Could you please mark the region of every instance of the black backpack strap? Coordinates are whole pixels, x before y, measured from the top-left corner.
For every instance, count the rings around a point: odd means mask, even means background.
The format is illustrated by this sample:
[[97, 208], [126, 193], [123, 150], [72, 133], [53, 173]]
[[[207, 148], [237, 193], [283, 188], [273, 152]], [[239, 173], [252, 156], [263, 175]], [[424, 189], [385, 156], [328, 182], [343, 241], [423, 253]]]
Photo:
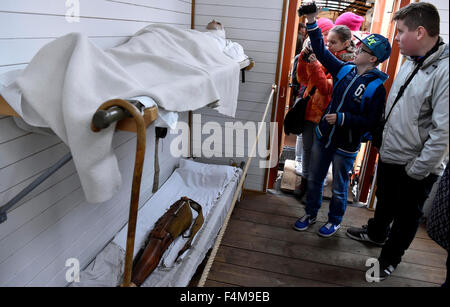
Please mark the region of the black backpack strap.
[[393, 109], [403, 94], [406, 88], [420, 69], [422, 66], [425, 60], [432, 54], [438, 50], [439, 46], [443, 45], [445, 43], [442, 41], [438, 41], [435, 45], [431, 50], [427, 52], [427, 54], [420, 59], [417, 63], [416, 67], [407, 80], [402, 86], [399, 91], [395, 100], [385, 120], [386, 123]]

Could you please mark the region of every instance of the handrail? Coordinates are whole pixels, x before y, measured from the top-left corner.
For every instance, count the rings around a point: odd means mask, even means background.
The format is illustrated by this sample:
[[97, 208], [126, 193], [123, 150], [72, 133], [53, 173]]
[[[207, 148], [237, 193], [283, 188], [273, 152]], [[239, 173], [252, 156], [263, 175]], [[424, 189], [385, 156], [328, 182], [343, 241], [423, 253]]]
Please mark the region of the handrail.
[[[257, 144], [264, 125], [260, 125], [255, 142], [254, 143], [240, 180], [237, 188], [232, 199], [232, 203], [224, 222], [219, 233], [216, 241], [208, 260], [206, 264], [199, 282], [197, 287], [204, 287], [207, 277], [210, 271], [223, 237], [227, 227], [238, 197], [243, 187], [244, 181], [249, 168], [252, 157], [255, 153]], [[266, 119], [270, 104], [273, 98], [275, 92], [277, 88], [277, 85], [273, 84], [271, 93], [267, 102], [267, 105], [264, 114], [262, 118], [263, 123]]]
[[[136, 128], [130, 125], [127, 118], [131, 116], [129, 111], [125, 108], [115, 105], [104, 109], [100, 109], [94, 114], [91, 126], [92, 131], [99, 131], [107, 127], [113, 123], [116, 122], [122, 123], [122, 130], [132, 131], [136, 131]], [[0, 207], [0, 224], [7, 221], [7, 213], [10, 209], [42, 183], [73, 158], [70, 152], [65, 155], [56, 163], [49, 168], [4, 205]], [[135, 107], [139, 113], [144, 113], [144, 122], [145, 126], [154, 121], [157, 115], [157, 108], [149, 108], [144, 110], [139, 101], [133, 100], [119, 100]], [[9, 106], [6, 101], [0, 95], [0, 100], [4, 105]], [[103, 107], [108, 103], [104, 103]]]
[[73, 158], [70, 152], [65, 155], [55, 164], [48, 169], [20, 192], [3, 206], [0, 209], [0, 224], [5, 222], [7, 219], [7, 211], [9, 210], [33, 190], [53, 174]]

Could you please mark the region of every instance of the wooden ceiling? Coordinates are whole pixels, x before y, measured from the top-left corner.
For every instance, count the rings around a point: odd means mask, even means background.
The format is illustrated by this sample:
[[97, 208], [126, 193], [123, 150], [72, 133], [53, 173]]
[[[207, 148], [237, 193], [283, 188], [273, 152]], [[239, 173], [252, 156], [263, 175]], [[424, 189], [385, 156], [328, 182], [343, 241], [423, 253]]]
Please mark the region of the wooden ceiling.
[[348, 12], [352, 12], [356, 14], [361, 16], [365, 16], [368, 10], [372, 8], [375, 5], [372, 3], [368, 3], [365, 1], [353, 0], [355, 1], [349, 0], [315, 0], [316, 4], [321, 7], [326, 8], [333, 12], [337, 12], [341, 13]]

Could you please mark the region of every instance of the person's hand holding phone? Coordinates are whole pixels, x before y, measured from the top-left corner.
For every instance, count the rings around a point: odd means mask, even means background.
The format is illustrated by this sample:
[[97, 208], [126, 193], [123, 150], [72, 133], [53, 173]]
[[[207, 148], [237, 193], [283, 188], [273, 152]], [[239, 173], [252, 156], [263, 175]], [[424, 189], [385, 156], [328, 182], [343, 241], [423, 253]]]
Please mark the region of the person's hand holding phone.
[[[307, 23], [312, 23], [316, 21], [316, 19], [322, 8], [322, 7], [317, 6], [317, 10], [315, 12], [307, 14], [305, 14], [306, 19]], [[305, 4], [305, 6], [307, 5], [309, 4]], [[315, 1], [311, 2], [314, 3], [314, 2]]]
[[308, 57], [308, 61], [311, 63], [312, 63], [316, 61], [317, 61], [317, 59], [314, 53], [310, 54], [310, 56]]

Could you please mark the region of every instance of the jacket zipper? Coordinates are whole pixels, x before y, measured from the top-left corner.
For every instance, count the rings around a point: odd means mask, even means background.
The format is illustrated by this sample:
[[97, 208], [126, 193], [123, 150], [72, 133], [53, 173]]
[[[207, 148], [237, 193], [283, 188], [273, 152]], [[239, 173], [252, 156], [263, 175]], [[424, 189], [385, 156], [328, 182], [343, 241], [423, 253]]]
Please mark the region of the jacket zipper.
[[[342, 107], [343, 104], [347, 94], [350, 88], [359, 76], [357, 73], [346, 89], [342, 97], [342, 99], [339, 106], [338, 107], [335, 112], [338, 113]], [[328, 148], [330, 146], [332, 138], [333, 135], [336, 127], [334, 124], [331, 132], [329, 136], [329, 140], [325, 147], [326, 148]]]

